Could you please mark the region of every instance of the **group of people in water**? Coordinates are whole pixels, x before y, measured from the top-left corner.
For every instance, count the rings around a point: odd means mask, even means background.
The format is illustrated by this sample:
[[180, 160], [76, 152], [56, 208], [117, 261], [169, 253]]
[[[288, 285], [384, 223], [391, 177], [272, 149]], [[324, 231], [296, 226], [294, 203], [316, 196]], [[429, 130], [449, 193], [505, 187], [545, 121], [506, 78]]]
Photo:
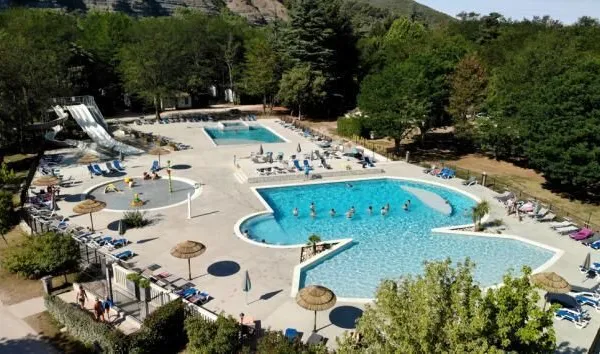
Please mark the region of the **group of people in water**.
[[160, 179], [160, 177], [156, 171], [152, 171], [150, 175], [148, 172], [144, 172], [143, 175], [143, 180], [156, 180]]
[[[390, 211], [390, 203], [386, 203], [386, 205], [382, 206], [380, 210], [380, 214], [385, 217]], [[346, 218], [351, 219], [355, 216], [356, 210], [354, 206], [351, 206], [351, 208], [347, 210], [345, 214]], [[317, 214], [315, 203], [311, 201], [310, 208], [310, 215], [312, 218], [316, 218]], [[411, 202], [409, 198], [403, 205], [403, 211], [409, 211]], [[330, 217], [335, 217], [337, 214], [336, 210], [332, 207], [329, 212]], [[298, 217], [300, 213], [299, 214], [299, 210], [296, 206], [292, 211], [293, 216]], [[373, 215], [374, 209], [370, 204], [367, 209], [368, 215]]]

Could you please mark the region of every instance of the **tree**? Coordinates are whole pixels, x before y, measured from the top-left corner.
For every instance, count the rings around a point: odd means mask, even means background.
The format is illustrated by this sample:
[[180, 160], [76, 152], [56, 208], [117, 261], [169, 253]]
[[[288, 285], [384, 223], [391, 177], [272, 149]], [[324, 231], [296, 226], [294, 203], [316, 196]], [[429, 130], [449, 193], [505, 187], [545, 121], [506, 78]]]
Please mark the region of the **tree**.
[[2, 260], [2, 264], [8, 271], [32, 278], [38, 278], [45, 275], [54, 274], [66, 274], [71, 271], [78, 270], [80, 256], [79, 247], [76, 241], [69, 236], [53, 232], [49, 232], [33, 237], [28, 237], [22, 244], [10, 248], [7, 255]]
[[119, 68], [123, 76], [126, 89], [153, 103], [157, 119], [160, 118], [160, 100], [174, 94], [183, 79], [185, 71], [180, 69], [184, 63], [185, 56], [184, 45], [179, 38], [179, 31], [181, 24], [176, 18], [149, 18], [140, 20], [133, 25], [129, 33], [132, 42], [126, 44], [120, 52], [120, 63]]
[[[425, 263], [424, 275], [404, 277], [400, 281], [384, 280], [377, 291], [375, 304], [366, 308], [357, 325], [357, 330], [362, 336], [361, 346], [363, 351], [382, 353], [400, 352], [405, 353], [501, 353], [505, 351], [531, 353], [550, 352], [554, 349], [555, 343], [551, 311], [544, 311], [536, 305], [539, 296], [529, 283], [530, 270], [525, 268], [521, 277], [513, 278], [509, 275], [505, 276], [503, 288], [483, 294], [478, 284], [474, 282], [472, 275], [474, 265], [468, 260], [452, 268], [450, 261]], [[347, 336], [340, 340], [339, 353], [356, 353], [355, 343]], [[528, 326], [528, 318], [535, 322]], [[500, 325], [491, 325], [496, 320]]]
[[249, 40], [246, 46], [245, 63], [245, 76], [244, 80], [245, 84], [246, 92], [253, 95], [260, 95], [263, 99], [263, 112], [266, 112], [266, 106], [272, 107], [273, 98], [277, 92], [280, 75], [280, 61], [271, 40], [268, 39], [269, 32], [265, 34], [260, 34], [256, 37]]
[[418, 67], [408, 62], [398, 64], [386, 67], [383, 71], [369, 75], [363, 82], [358, 100], [359, 106], [366, 116], [365, 123], [369, 128], [394, 140], [396, 152], [399, 152], [402, 139], [406, 138], [413, 129], [426, 118], [428, 110], [431, 104], [426, 97], [423, 97], [415, 92], [419, 79]]
[[4, 240], [7, 245], [8, 243], [5, 236], [11, 229], [14, 225], [14, 221], [15, 223], [12, 195], [9, 191], [0, 190], [0, 235]]
[[305, 105], [314, 104], [322, 101], [326, 94], [324, 90], [325, 82], [325, 78], [321, 72], [312, 70], [309, 65], [298, 65], [283, 74], [278, 95], [284, 104], [297, 108], [298, 112], [298, 117], [301, 118], [302, 114], [302, 110]]
[[473, 118], [477, 113], [481, 112], [482, 106], [487, 96], [486, 92], [487, 86], [487, 73], [479, 58], [474, 54], [469, 54], [462, 58], [457, 65], [452, 77], [450, 98], [448, 111], [453, 117], [455, 123], [462, 123], [466, 122], [467, 118]]
[[481, 222], [482, 218], [490, 212], [490, 206], [488, 202], [484, 200], [484, 201], [479, 202], [476, 206], [472, 208], [472, 218], [475, 226], [475, 231], [480, 231], [481, 229]]
[[238, 322], [230, 316], [219, 315], [216, 321], [207, 320], [200, 316], [188, 317], [185, 322], [185, 328], [188, 338], [188, 349], [193, 353], [232, 353], [240, 347], [239, 334], [240, 328]]
[[316, 247], [319, 242], [321, 242], [321, 237], [315, 234], [313, 234], [309, 236], [307, 244], [311, 246], [312, 246], [313, 255], [314, 254], [316, 254]]

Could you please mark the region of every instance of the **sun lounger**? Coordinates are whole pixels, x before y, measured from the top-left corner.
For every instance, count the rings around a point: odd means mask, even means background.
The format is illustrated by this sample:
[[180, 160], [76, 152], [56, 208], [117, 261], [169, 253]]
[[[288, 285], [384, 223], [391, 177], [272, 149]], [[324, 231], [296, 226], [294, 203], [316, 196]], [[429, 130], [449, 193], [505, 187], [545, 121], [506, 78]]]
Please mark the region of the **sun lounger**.
[[584, 228], [576, 232], [569, 234], [569, 237], [572, 239], [579, 241], [586, 239], [592, 236], [594, 232], [590, 229], [588, 228]]
[[202, 305], [208, 302], [211, 298], [209, 294], [205, 292], [196, 292], [195, 294], [188, 298], [186, 299], [190, 302], [196, 304]]
[[295, 159], [294, 161], [293, 159], [293, 163], [295, 167], [298, 171], [303, 171], [303, 167], [300, 166], [299, 161]]
[[306, 159], [304, 159], [303, 162], [304, 168], [309, 170], [313, 170], [313, 169], [312, 165], [311, 167], [308, 160]]
[[112, 242], [112, 237], [108, 236], [102, 237], [103, 236], [98, 236], [91, 240], [89, 243], [92, 247], [102, 247], [110, 243], [111, 240]]
[[284, 333], [284, 335], [288, 340], [293, 341], [297, 338], [299, 334], [297, 330], [294, 328], [287, 328]]
[[575, 298], [575, 299], [579, 305], [585, 305], [593, 307], [596, 311], [600, 312], [600, 295], [596, 293], [588, 292], [580, 292], [573, 294]]
[[93, 164], [91, 166], [94, 172], [94, 174], [99, 175], [104, 175], [105, 173], [106, 172], [102, 170], [98, 164]]
[[375, 167], [375, 166], [371, 160], [368, 156], [364, 156], [364, 160], [369, 167]]
[[150, 170], [153, 172], [159, 171], [160, 170], [160, 166], [158, 160], [154, 160], [153, 162]]
[[[592, 244], [600, 240], [600, 233], [595, 233], [594, 235], [587, 239], [583, 241], [582, 242], [583, 245], [588, 246], [592, 246]], [[600, 241], [597, 246], [600, 248]]]
[[543, 207], [539, 209], [539, 210], [531, 212], [528, 213], [529, 216], [535, 218], [540, 218], [546, 215], [549, 211], [547, 208]]
[[466, 180], [461, 183], [466, 186], [471, 186], [475, 184], [477, 184], [477, 178], [475, 176], [471, 176]]
[[125, 168], [122, 166], [120, 161], [118, 160], [114, 160], [113, 162], [113, 166], [119, 171], [125, 171]]
[[87, 167], [89, 172], [94, 175], [99, 176], [103, 175], [101, 174], [103, 173], [99, 170], [95, 170], [92, 166], [93, 165], [88, 165]]
[[127, 260], [135, 256], [135, 253], [129, 250], [128, 250], [115, 254], [113, 254], [113, 256], [120, 260]]
[[110, 162], [106, 162], [105, 164], [110, 174], [111, 173], [115, 173], [120, 172], [115, 168], [114, 168]]
[[579, 230], [579, 228], [575, 226], [565, 226], [567, 227], [557, 228], [556, 227], [555, 231], [561, 234], [569, 234], [571, 233]]
[[587, 326], [589, 322], [584, 313], [571, 309], [565, 308], [561, 308], [555, 311], [555, 317], [558, 319], [564, 319], [573, 322], [577, 328], [581, 329]]
[[541, 222], [546, 222], [554, 220], [556, 217], [557, 216], [553, 213], [549, 212], [549, 213], [542, 217], [537, 220]]
[[555, 229], [575, 225], [570, 221], [562, 221], [560, 222], [552, 222], [549, 224], [551, 228]]
[[515, 197], [514, 193], [513, 193], [509, 191], [505, 191], [502, 195], [494, 197], [496, 199], [499, 201], [504, 203], [510, 199], [512, 199]]

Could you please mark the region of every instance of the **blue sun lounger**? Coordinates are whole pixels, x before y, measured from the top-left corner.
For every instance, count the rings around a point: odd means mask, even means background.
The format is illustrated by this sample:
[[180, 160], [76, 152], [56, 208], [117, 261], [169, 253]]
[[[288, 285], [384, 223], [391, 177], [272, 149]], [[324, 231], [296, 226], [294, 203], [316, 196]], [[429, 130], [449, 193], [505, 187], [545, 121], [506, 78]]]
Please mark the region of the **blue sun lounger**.
[[585, 317], [585, 313], [577, 311], [572, 309], [565, 308], [561, 308], [555, 311], [555, 317], [558, 319], [564, 319], [573, 322], [577, 328], [581, 329], [587, 326], [589, 320]]
[[154, 160], [152, 165], [151, 170], [153, 172], [159, 171], [160, 170], [160, 166], [158, 160]]
[[293, 160], [294, 165], [297, 170], [299, 171], [303, 171], [303, 167], [301, 167], [298, 160]]
[[113, 254], [113, 256], [121, 260], [126, 260], [131, 258], [136, 255], [132, 251], [128, 250], [127, 250], [116, 254]]
[[96, 175], [104, 175], [104, 171], [102, 170], [98, 164], [92, 164], [91, 167]]
[[112, 164], [110, 163], [112, 162], [106, 162], [105, 164], [107, 168], [110, 173], [115, 173], [120, 172], [115, 168], [114, 168]]
[[114, 160], [113, 162], [113, 166], [118, 170], [122, 172], [123, 171], [125, 171], [125, 169], [121, 164], [119, 160]]
[[308, 170], [313, 170], [313, 169], [312, 165], [311, 167], [308, 160], [304, 159], [303, 162], [304, 168]]
[[197, 293], [187, 299], [190, 303], [191, 302], [195, 304], [199, 304], [201, 305], [207, 303], [211, 298], [211, 297], [208, 293], [204, 292], [197, 292]]
[[374, 167], [375, 166], [371, 160], [368, 156], [364, 156], [364, 160], [367, 165], [367, 166], [372, 167]]
[[88, 165], [87, 167], [89, 172], [94, 175], [99, 176], [103, 175], [102, 174], [101, 172], [95, 170], [92, 166], [93, 165]]
[[299, 333], [298, 332], [295, 328], [287, 328], [284, 333], [284, 335], [287, 339], [291, 341], [295, 340]]
[[587, 305], [593, 307], [595, 310], [600, 311], [600, 297], [596, 294], [589, 292], [583, 292], [579, 293], [575, 293], [575, 299], [579, 305]]

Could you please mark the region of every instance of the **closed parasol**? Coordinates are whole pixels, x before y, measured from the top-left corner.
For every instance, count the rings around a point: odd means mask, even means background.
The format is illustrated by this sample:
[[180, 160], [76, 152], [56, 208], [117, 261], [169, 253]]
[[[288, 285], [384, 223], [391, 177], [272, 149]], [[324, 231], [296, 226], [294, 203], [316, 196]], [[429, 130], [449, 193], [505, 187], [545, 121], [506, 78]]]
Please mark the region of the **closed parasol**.
[[161, 161], [160, 159], [161, 155], [166, 155], [172, 153], [170, 152], [172, 151], [162, 147], [155, 147], [148, 151], [149, 154], [158, 156], [159, 167]]
[[314, 312], [314, 326], [313, 331], [316, 332], [316, 327], [317, 311], [325, 311], [336, 305], [336, 295], [329, 289], [319, 285], [311, 285], [300, 290], [296, 296], [296, 303], [303, 308]]
[[91, 230], [93, 233], [94, 229], [92, 214], [93, 213], [103, 210], [106, 206], [106, 203], [104, 202], [91, 199], [87, 199], [77, 204], [73, 209], [73, 211], [78, 214], [90, 214]]
[[188, 259], [188, 279], [192, 281], [191, 274], [191, 266], [190, 259], [202, 255], [206, 251], [206, 247], [202, 243], [188, 240], [180, 243], [173, 247], [170, 252], [172, 256], [177, 258], [184, 259]]

